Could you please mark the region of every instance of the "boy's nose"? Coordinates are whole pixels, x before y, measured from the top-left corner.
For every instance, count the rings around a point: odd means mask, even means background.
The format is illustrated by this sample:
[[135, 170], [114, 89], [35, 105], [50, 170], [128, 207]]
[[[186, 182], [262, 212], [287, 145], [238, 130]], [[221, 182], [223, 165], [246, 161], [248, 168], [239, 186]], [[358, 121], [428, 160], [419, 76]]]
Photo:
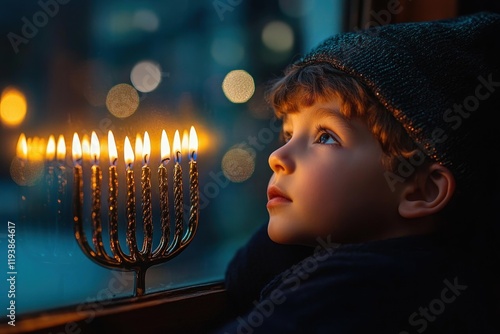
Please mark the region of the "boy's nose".
[[278, 173], [283, 173], [288, 174], [292, 172], [294, 168], [294, 163], [290, 155], [289, 148], [288, 150], [287, 143], [271, 153], [269, 157], [268, 162], [273, 172]]

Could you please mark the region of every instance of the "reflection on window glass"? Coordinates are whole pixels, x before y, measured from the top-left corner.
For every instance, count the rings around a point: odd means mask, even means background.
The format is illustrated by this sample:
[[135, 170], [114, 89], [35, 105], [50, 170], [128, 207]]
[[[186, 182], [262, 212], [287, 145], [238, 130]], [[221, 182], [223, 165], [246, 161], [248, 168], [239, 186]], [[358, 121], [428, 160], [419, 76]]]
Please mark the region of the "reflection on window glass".
[[[96, 302], [104, 304], [114, 298], [132, 296], [134, 272], [111, 270], [98, 265], [85, 256], [75, 240], [73, 228], [73, 167], [76, 162], [82, 165], [84, 198], [82, 210], [85, 236], [92, 242], [91, 166], [97, 162], [102, 169], [101, 210], [103, 249], [111, 255], [109, 220], [109, 166], [115, 164], [118, 177], [116, 205], [120, 245], [126, 249], [127, 168], [133, 170], [136, 183], [137, 248], [143, 247], [141, 173], [144, 162], [145, 132], [150, 140], [151, 194], [154, 250], [160, 242], [161, 230], [159, 165], [166, 165], [169, 184], [170, 217], [174, 217], [173, 159], [167, 162], [162, 155], [161, 139], [164, 132], [171, 146], [177, 129], [183, 143], [184, 219], [189, 219], [189, 186], [188, 132], [191, 126], [196, 128], [198, 140], [197, 163], [199, 171], [199, 228], [190, 245], [180, 254], [169, 261], [149, 268], [146, 277], [146, 293], [223, 280], [227, 262], [257, 227], [268, 220], [265, 193], [270, 172], [267, 157], [278, 146], [279, 124], [264, 100], [266, 83], [281, 72], [292, 61], [324, 37], [341, 29], [342, 1], [226, 1], [70, 1], [49, 0], [40, 2], [10, 1], [9, 10], [0, 11], [0, 25], [4, 39], [0, 76], [0, 142], [3, 150], [0, 156], [0, 235], [3, 254], [7, 254], [7, 223], [15, 223], [16, 258], [15, 262], [17, 315], [69, 305], [78, 305], [82, 309]], [[72, 143], [75, 132], [79, 139], [79, 158], [75, 161]], [[124, 158], [125, 142], [132, 148], [134, 155], [128, 163]], [[110, 130], [117, 150], [116, 157], [110, 151]], [[6, 294], [2, 293], [2, 306], [9, 303]]]

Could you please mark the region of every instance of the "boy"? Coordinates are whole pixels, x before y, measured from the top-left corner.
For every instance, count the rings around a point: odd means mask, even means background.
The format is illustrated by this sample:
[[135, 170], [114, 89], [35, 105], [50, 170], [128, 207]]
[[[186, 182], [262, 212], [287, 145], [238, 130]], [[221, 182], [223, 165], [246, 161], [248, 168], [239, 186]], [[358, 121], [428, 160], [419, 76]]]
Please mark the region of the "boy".
[[[494, 242], [498, 215], [490, 217], [498, 189], [498, 173], [493, 162], [498, 148], [498, 136], [494, 136], [493, 113], [500, 109], [500, 14], [479, 13], [450, 20], [389, 25], [355, 33], [345, 33], [331, 37], [287, 69], [283, 78], [276, 81], [270, 89], [269, 101], [283, 121], [284, 145], [271, 154], [268, 162], [273, 172], [268, 189], [269, 222], [235, 256], [228, 268], [226, 282], [235, 318], [218, 332], [227, 333], [499, 333], [495, 323], [500, 303], [493, 271], [500, 263]], [[253, 277], [260, 268], [271, 268]]]

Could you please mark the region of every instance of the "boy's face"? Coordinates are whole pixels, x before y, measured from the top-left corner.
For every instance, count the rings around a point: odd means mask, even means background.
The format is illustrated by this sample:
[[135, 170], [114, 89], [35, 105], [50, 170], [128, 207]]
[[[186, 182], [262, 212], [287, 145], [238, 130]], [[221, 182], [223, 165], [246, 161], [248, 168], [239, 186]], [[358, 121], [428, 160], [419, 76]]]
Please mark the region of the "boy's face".
[[270, 155], [269, 164], [274, 173], [269, 181], [267, 206], [270, 217], [268, 231], [270, 238], [278, 243], [316, 245], [318, 238], [330, 237], [335, 242], [356, 242], [386, 238], [390, 236], [397, 227], [398, 217], [398, 193], [390, 190], [384, 175], [385, 170], [381, 162], [383, 153], [379, 144], [366, 125], [357, 119], [347, 120], [339, 111], [340, 103], [335, 99], [330, 101], [317, 103], [310, 107], [303, 108], [297, 113], [288, 114], [284, 120], [283, 127], [286, 143]]

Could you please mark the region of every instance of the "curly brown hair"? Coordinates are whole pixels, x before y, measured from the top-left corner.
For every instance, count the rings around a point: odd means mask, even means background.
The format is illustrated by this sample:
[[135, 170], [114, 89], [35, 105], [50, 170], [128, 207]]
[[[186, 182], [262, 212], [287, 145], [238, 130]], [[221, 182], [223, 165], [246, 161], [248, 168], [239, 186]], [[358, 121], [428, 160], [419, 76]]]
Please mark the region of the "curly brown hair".
[[349, 119], [357, 118], [365, 122], [380, 144], [385, 156], [382, 162], [388, 170], [394, 171], [399, 161], [397, 156], [408, 158], [418, 152], [418, 148], [399, 122], [385, 108], [367, 87], [357, 79], [350, 75], [335, 68], [330, 63], [318, 63], [307, 65], [291, 65], [285, 71], [284, 76], [271, 82], [266, 97], [267, 101], [273, 108], [277, 117], [282, 119], [286, 114], [298, 112], [303, 107], [308, 107], [317, 102], [323, 102], [333, 97], [338, 98], [341, 102], [340, 112]]

